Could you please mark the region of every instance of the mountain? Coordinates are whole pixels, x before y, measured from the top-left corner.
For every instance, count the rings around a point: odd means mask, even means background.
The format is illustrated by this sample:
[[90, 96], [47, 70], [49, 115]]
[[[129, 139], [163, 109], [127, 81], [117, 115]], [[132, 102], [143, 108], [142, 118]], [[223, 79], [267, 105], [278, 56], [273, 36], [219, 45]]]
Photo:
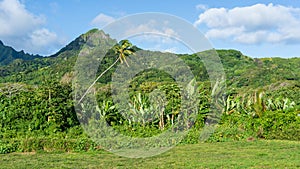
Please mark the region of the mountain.
[[[22, 82], [22, 83], [39, 85], [44, 81], [60, 81], [63, 79], [70, 79], [73, 72], [73, 68], [75, 64], [80, 51], [87, 42], [87, 40], [96, 34], [100, 35], [96, 39], [99, 45], [95, 45], [96, 47], [101, 48], [100, 44], [105, 43], [108, 38], [110, 43], [116, 43], [116, 40], [110, 38], [108, 34], [100, 30], [93, 29], [75, 39], [55, 54], [48, 57], [35, 56], [26, 54], [23, 52], [16, 52], [13, 48], [5, 46], [1, 42], [0, 47], [0, 77], [0, 83], [9, 82]], [[232, 89], [245, 91], [254, 90], [259, 88], [274, 89], [278, 89], [281, 87], [292, 87], [300, 84], [300, 58], [292, 58], [288, 59], [278, 58], [253, 58], [243, 55], [240, 51], [234, 50], [217, 50], [226, 74], [227, 84]], [[202, 61], [194, 54], [180, 54], [179, 57], [189, 66], [196, 77], [201, 81], [208, 81], [209, 79]], [[98, 71], [99, 74], [112, 64], [116, 58], [115, 54], [111, 51], [109, 51], [102, 61], [101, 66]], [[168, 78], [161, 73], [155, 71], [151, 73], [147, 72], [136, 79], [140, 83], [150, 78], [152, 80], [161, 76], [160, 79]], [[98, 81], [106, 85], [111, 80], [111, 74], [115, 71], [115, 66]]]
[[[100, 30], [97, 29], [93, 29], [91, 30], [86, 33], [81, 35], [61, 49], [56, 53], [50, 56], [51, 57], [56, 57], [60, 55], [61, 54], [69, 53], [67, 54], [69, 54], [75, 51], [79, 51], [86, 42], [91, 35], [96, 32]], [[103, 32], [102, 30], [103, 34], [105, 34], [104, 32]], [[108, 35], [104, 35], [106, 36]]]
[[4, 45], [2, 41], [0, 41], [0, 66], [7, 65], [11, 63], [15, 60], [17, 59], [24, 60], [32, 60], [36, 58], [40, 58], [43, 56], [37, 55], [33, 55], [25, 53], [24, 52], [23, 50], [18, 52], [19, 51], [17, 51], [11, 47], [7, 46]]
[[[56, 81], [60, 80], [64, 74], [72, 72], [74, 66], [78, 55], [82, 47], [86, 44], [88, 39], [96, 32], [101, 35], [102, 38], [109, 38], [109, 36], [102, 31], [96, 30], [98, 29], [93, 29], [84, 34], [81, 35], [72, 41], [67, 45], [60, 50], [56, 54], [49, 56], [44, 56], [46, 57], [28, 55], [22, 59], [12, 58], [10, 62], [5, 62], [5, 64], [0, 65], [0, 83], [13, 82], [20, 82], [28, 84], [40, 84], [44, 81], [49, 81], [50, 79]], [[2, 52], [1, 55], [8, 57], [7, 52]], [[6, 48], [15, 51], [10, 46]], [[117, 41], [110, 39], [115, 43]]]

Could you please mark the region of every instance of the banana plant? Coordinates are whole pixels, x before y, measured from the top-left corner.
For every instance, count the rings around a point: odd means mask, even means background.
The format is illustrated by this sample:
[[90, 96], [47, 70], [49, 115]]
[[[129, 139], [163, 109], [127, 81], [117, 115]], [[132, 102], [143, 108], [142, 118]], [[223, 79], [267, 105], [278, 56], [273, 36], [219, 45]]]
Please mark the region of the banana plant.
[[97, 120], [104, 120], [110, 124], [117, 121], [120, 123], [122, 122], [120, 121], [118, 121], [118, 115], [116, 114], [117, 110], [116, 109], [116, 105], [114, 105], [112, 101], [105, 101], [105, 100], [98, 106], [96, 106], [96, 113], [93, 118], [95, 118]]
[[128, 103], [129, 105], [129, 111], [127, 116], [127, 120], [128, 118], [130, 124], [132, 124], [132, 122], [139, 122], [143, 125], [141, 126], [145, 126], [147, 122], [151, 121], [153, 117], [152, 118], [154, 110], [153, 105], [150, 105], [146, 102], [148, 102], [148, 100], [145, 96], [140, 93], [136, 94], [138, 95], [133, 96], [132, 101]]
[[294, 101], [292, 101], [288, 98], [277, 97], [274, 101], [270, 98], [267, 100], [267, 109], [270, 110], [281, 110], [285, 111], [286, 110], [293, 109], [296, 105]]

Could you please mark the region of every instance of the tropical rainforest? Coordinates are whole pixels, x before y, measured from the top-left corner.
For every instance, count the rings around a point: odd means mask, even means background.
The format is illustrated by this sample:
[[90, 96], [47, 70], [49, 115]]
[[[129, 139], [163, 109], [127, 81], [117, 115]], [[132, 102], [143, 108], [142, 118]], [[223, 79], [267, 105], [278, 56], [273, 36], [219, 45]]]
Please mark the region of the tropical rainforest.
[[[216, 50], [222, 64], [226, 77], [218, 82], [227, 87], [219, 91], [210, 81], [210, 77], [202, 60], [196, 54], [174, 54], [189, 67], [195, 79], [189, 84], [193, 84], [191, 90], [196, 99], [186, 105], [181, 104], [183, 96], [180, 88], [175, 79], [165, 72], [157, 69], [148, 69], [141, 72], [132, 78], [128, 92], [130, 100], [126, 110], [122, 109], [124, 105], [114, 102], [111, 83], [113, 74], [119, 65], [127, 66], [130, 71], [131, 65], [127, 62], [126, 57], [135, 57], [134, 53], [144, 50], [126, 40], [118, 42], [100, 30], [94, 29], [81, 35], [55, 54], [50, 56], [30, 55], [22, 51], [18, 52], [0, 42], [0, 153], [8, 153], [18, 151], [58, 150], [69, 151], [84, 151], [101, 149], [102, 145], [97, 144], [86, 131], [84, 127], [85, 118], [104, 119], [107, 124], [124, 135], [139, 138], [149, 137], [160, 134], [167, 130], [180, 131], [182, 126], [189, 129], [187, 135], [177, 143], [182, 144], [189, 144], [198, 143], [201, 132], [209, 119], [217, 122], [214, 131], [205, 141], [210, 142], [220, 142], [238, 140], [269, 139], [292, 140], [300, 141], [300, 58], [254, 58], [247, 56], [236, 50]], [[82, 104], [78, 104], [78, 100], [84, 92], [74, 92], [74, 83], [77, 72], [74, 68], [78, 57], [93, 34], [101, 34], [97, 40], [99, 44], [108, 42], [116, 45], [105, 54], [96, 72], [97, 77], [101, 76], [87, 92], [93, 93], [96, 99], [97, 105], [94, 113], [86, 117], [79, 116], [75, 106], [79, 105], [82, 112], [89, 106], [83, 100]], [[157, 104], [151, 102], [151, 93], [157, 89], [163, 92], [167, 102], [163, 109], [157, 110]], [[216, 102], [220, 107], [221, 115], [216, 117], [211, 116], [212, 102]], [[191, 107], [197, 107], [198, 114], [190, 115]], [[161, 52], [147, 51], [156, 55], [166, 55]], [[214, 95], [218, 95], [218, 100], [214, 100]], [[89, 88], [89, 83], [85, 89]], [[87, 94], [86, 99], [90, 99]], [[125, 115], [120, 113], [125, 111]]]

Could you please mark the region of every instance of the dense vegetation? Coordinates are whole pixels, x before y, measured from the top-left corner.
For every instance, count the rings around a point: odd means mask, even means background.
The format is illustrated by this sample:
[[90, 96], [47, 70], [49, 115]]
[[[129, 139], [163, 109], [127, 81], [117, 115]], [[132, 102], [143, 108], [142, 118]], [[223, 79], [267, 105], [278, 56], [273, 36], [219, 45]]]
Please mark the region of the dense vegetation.
[[[0, 72], [0, 153], [6, 153], [16, 151], [29, 151], [47, 149], [61, 149], [66, 151], [96, 149], [100, 147], [90, 140], [81, 127], [75, 112], [73, 96], [77, 97], [72, 88], [72, 81], [75, 75], [73, 68], [79, 53], [90, 36], [96, 33], [100, 33], [103, 39], [110, 38], [103, 31], [92, 30], [80, 36], [56, 54], [49, 57], [37, 57], [25, 54], [16, 56], [14, 51], [10, 56], [5, 51], [13, 50], [1, 43]], [[220, 121], [215, 132], [208, 140], [213, 142], [220, 141], [255, 139], [259, 138], [268, 139], [300, 140], [300, 58], [283, 59], [279, 58], [269, 58], [255, 59], [245, 56], [241, 52], [234, 50], [217, 50], [226, 74], [226, 81], [219, 81], [227, 84], [226, 92], [214, 94], [220, 95], [218, 102], [223, 108]], [[131, 101], [127, 111], [129, 118], [125, 118], [119, 113], [121, 105], [114, 104], [111, 95], [111, 77], [117, 66], [113, 67], [99, 79], [94, 88], [98, 104], [95, 117], [103, 117], [109, 125], [124, 134], [135, 137], [147, 137], [159, 134], [169, 129], [179, 130], [178, 125], [183, 121], [190, 130], [188, 134], [180, 143], [199, 143], [199, 134], [209, 116], [212, 99], [211, 92], [217, 92], [210, 86], [209, 77], [202, 61], [196, 54], [181, 54], [177, 56], [189, 66], [197, 81], [192, 87], [199, 89], [194, 95], [199, 99], [191, 104], [198, 106], [200, 113], [193, 117], [193, 125], [182, 116], [188, 113], [179, 112], [182, 95], [178, 86], [169, 74], [163, 71], [151, 69], [142, 72], [135, 76], [130, 84], [130, 94]], [[156, 105], [151, 103], [149, 93], [157, 89], [164, 92], [168, 103], [163, 110], [154, 115], [156, 119], [149, 121], [142, 121], [148, 116], [152, 115]], [[108, 68], [118, 57], [113, 50], [109, 50], [98, 69], [98, 75]], [[138, 122], [130, 117], [141, 117]], [[141, 51], [138, 47], [133, 46], [135, 51]], [[98, 39], [100, 44], [104, 40]], [[110, 43], [117, 43], [111, 39]], [[164, 54], [157, 51], [157, 55]]]

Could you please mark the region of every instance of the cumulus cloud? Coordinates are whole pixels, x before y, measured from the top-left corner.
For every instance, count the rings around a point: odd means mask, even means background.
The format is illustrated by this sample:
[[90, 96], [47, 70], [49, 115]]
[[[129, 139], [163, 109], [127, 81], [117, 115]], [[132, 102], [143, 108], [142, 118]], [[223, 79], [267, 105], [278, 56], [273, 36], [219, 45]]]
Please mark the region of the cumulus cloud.
[[196, 9], [199, 10], [207, 10], [208, 8], [208, 6], [203, 4], [198, 4], [197, 6], [196, 4]]
[[[143, 32], [144, 34], [152, 34], [156, 36], [160, 35], [161, 36], [174, 38], [179, 37], [178, 33], [173, 29], [169, 27], [168, 28], [168, 23], [163, 24], [165, 25], [160, 25], [159, 22], [158, 22], [154, 20], [149, 20], [148, 22], [140, 24], [134, 24], [130, 26], [129, 27], [125, 33], [126, 36], [134, 34], [138, 32]], [[148, 35], [144, 35], [146, 36]]]
[[181, 25], [177, 25], [171, 22], [170, 22], [169, 18], [159, 17], [155, 17], [145, 14], [147, 15], [138, 15], [119, 20], [118, 22], [114, 22], [113, 24], [103, 28], [106, 33], [109, 33], [112, 38], [120, 40], [123, 39], [128, 39], [134, 44], [141, 48], [149, 50], [161, 51], [165, 52], [166, 51], [175, 51], [174, 45], [178, 49], [177, 52], [183, 53], [190, 53], [189, 49], [182, 43], [178, 43], [182, 37], [180, 35], [184, 29]]
[[163, 50], [164, 52], [173, 53], [180, 53], [178, 48], [176, 47], [173, 47]]
[[26, 32], [31, 31], [37, 26], [44, 23], [46, 19], [40, 16], [35, 16], [30, 13], [26, 11], [25, 6], [20, 3], [19, 1], [15, 0], [5, 0], [1, 2], [0, 3], [0, 26], [1, 24], [0, 31], [0, 36], [10, 36], [14, 35], [14, 36], [18, 35], [23, 34]]
[[30, 45], [32, 46], [27, 46], [27, 49], [29, 49], [33, 51], [42, 51], [46, 54], [50, 54], [54, 52], [56, 52], [57, 48], [59, 47], [67, 41], [63, 38], [58, 37], [58, 36], [56, 33], [52, 32], [45, 28], [41, 28], [41, 29], [34, 30], [29, 36], [29, 43], [26, 44]]
[[141, 47], [145, 49], [159, 51], [167, 52], [171, 52], [171, 48], [175, 53], [175, 48], [172, 47], [177, 46], [178, 46], [178, 41], [177, 43], [176, 38], [180, 38], [177, 32], [173, 29], [169, 27], [167, 22], [163, 23], [165, 24], [159, 24], [161, 23], [153, 19], [153, 20], [146, 21], [140, 24], [131, 24], [133, 25], [128, 24], [127, 26], [128, 26], [125, 32], [125, 36], [136, 35], [134, 34], [140, 33], [132, 38], [133, 42], [137, 44]]
[[42, 16], [35, 15], [31, 13], [26, 9], [24, 4], [23, 4], [18, 0], [4, 0], [0, 2], [0, 39], [5, 43], [12, 46], [18, 50], [24, 50], [30, 53], [44, 54], [48, 54], [53, 53], [55, 49], [63, 43], [63, 39], [59, 38], [56, 33], [52, 32], [42, 26], [46, 23], [46, 18]]
[[198, 20], [194, 24], [195, 26], [204, 25], [208, 28], [206, 35], [208, 38], [223, 39], [229, 39], [236, 42], [247, 44], [270, 43], [300, 43], [300, 8], [286, 7], [287, 6], [268, 4], [269, 5], [261, 4], [256, 4], [256, 5], [244, 7], [237, 7], [232, 9], [220, 8], [211, 8], [206, 10], [201, 14], [199, 16]]
[[102, 13], [101, 13], [98, 15], [92, 20], [91, 25], [101, 28], [106, 25], [115, 21], [115, 18], [112, 17], [104, 14]]

